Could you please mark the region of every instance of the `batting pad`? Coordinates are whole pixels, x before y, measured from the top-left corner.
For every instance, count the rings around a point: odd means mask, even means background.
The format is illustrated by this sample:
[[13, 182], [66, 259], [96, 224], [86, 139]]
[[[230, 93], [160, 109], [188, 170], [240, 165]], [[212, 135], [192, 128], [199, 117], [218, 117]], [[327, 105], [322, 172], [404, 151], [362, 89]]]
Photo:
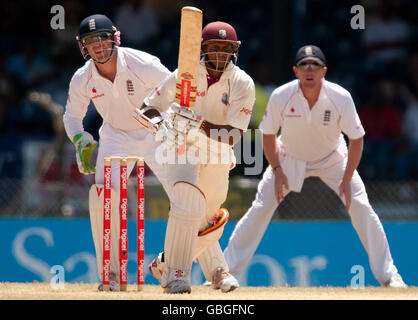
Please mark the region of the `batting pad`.
[[229, 272], [229, 269], [218, 241], [216, 241], [213, 245], [207, 248], [201, 253], [197, 259], [200, 265], [202, 271], [207, 281], [212, 281], [213, 274], [217, 267], [222, 267], [225, 272]]
[[229, 218], [229, 212], [224, 208], [220, 208], [217, 213], [213, 220], [213, 224], [198, 233], [198, 238], [193, 256], [193, 260], [196, 260], [206, 248], [210, 247], [216, 243], [221, 237], [223, 233], [224, 227]]
[[172, 189], [171, 199], [172, 199], [166, 233], [164, 254], [165, 256], [165, 266], [163, 275], [160, 284], [164, 287], [181, 275], [185, 280], [190, 282], [190, 271], [193, 260], [193, 254], [195, 249], [199, 227], [206, 211], [206, 200], [203, 194], [199, 188], [192, 184], [187, 182], [177, 182]]
[[[95, 248], [99, 278], [102, 279], [103, 267], [103, 234], [104, 204], [104, 186], [102, 185], [95, 184], [91, 186], [89, 193], [89, 206], [91, 227]], [[119, 243], [120, 227], [119, 204], [119, 193], [112, 189], [111, 190], [111, 268], [111, 274], [114, 274], [118, 280], [119, 278]]]

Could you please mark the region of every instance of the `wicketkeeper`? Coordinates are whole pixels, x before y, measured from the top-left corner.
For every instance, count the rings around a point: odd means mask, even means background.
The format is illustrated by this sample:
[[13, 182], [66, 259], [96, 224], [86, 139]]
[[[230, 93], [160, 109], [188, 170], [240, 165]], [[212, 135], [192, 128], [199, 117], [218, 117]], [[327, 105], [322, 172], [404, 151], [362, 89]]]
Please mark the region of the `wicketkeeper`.
[[[138, 125], [132, 115], [135, 109], [143, 103], [144, 98], [170, 74], [169, 70], [161, 64], [159, 59], [145, 52], [119, 46], [120, 40], [120, 34], [108, 17], [98, 14], [89, 16], [82, 21], [76, 38], [82, 55], [86, 60], [85, 65], [76, 71], [71, 81], [64, 119], [65, 130], [68, 136], [75, 145], [77, 162], [79, 170], [83, 175], [95, 174], [95, 184], [91, 187], [89, 195], [90, 218], [96, 253], [99, 276], [102, 278], [103, 232], [103, 178], [104, 157], [115, 156], [134, 156], [143, 157], [148, 165], [166, 190], [166, 185], [163, 168], [155, 159], [155, 150], [159, 144], [149, 132]], [[119, 270], [118, 266], [119, 210], [119, 179], [112, 179], [111, 274], [111, 290], [118, 290]], [[99, 142], [95, 141], [90, 133], [84, 130], [83, 122], [88, 106], [91, 100], [103, 119], [103, 123], [99, 131]], [[119, 163], [112, 163], [112, 177], [119, 177]], [[96, 165], [92, 160], [94, 149], [98, 146]], [[135, 163], [128, 163], [128, 175], [132, 170]], [[100, 284], [99, 290], [103, 289]]]

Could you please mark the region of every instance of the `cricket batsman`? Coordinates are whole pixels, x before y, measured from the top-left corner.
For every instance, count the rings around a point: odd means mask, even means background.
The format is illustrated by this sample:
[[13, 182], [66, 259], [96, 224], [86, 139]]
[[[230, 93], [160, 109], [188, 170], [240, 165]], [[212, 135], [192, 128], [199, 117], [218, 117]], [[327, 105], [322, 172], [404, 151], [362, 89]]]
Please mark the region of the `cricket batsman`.
[[[202, 30], [201, 57], [198, 74], [196, 105], [188, 109], [175, 104], [175, 95], [177, 70], [144, 100], [144, 104], [136, 113], [137, 120], [154, 132], [157, 140], [162, 142], [166, 151], [178, 150], [178, 146], [186, 144], [186, 156], [198, 154], [197, 158], [188, 157], [186, 162], [168, 161], [164, 164], [169, 192], [171, 207], [166, 231], [164, 251], [151, 264], [149, 268], [154, 276], [161, 281], [161, 285], [166, 293], [191, 293], [190, 273], [193, 261], [197, 260], [206, 278], [212, 282], [213, 288], [228, 292], [238, 287], [238, 282], [230, 273], [218, 241], [221, 236], [228, 212], [220, 207], [226, 199], [229, 182], [229, 171], [236, 165], [232, 147], [248, 127], [255, 98], [255, 87], [252, 79], [236, 65], [240, 43], [235, 30], [230, 24], [218, 21], [207, 24]], [[163, 121], [159, 114], [169, 109], [173, 112], [169, 122]]]

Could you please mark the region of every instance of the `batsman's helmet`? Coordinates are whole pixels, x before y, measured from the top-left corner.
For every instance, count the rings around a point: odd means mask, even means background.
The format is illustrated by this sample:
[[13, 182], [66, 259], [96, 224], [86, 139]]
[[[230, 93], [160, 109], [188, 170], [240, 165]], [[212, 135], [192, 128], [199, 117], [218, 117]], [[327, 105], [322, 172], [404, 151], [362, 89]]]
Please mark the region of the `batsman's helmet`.
[[209, 41], [223, 41], [232, 42], [236, 47], [237, 50], [241, 43], [238, 39], [235, 29], [227, 23], [218, 21], [207, 24], [202, 31], [202, 45], [206, 44]]
[[[203, 28], [202, 33], [202, 43], [201, 41], [202, 50], [201, 54], [210, 65], [205, 66], [217, 71], [225, 71], [228, 66], [229, 60], [236, 64], [238, 59], [238, 50], [241, 43], [238, 39], [237, 34], [235, 30], [230, 24], [220, 21], [216, 21], [208, 24]], [[233, 52], [227, 53], [230, 55], [230, 59], [227, 60], [223, 66], [214, 66], [219, 64], [215, 61], [208, 60], [208, 53], [206, 52], [205, 45], [213, 41], [229, 42], [233, 44]]]

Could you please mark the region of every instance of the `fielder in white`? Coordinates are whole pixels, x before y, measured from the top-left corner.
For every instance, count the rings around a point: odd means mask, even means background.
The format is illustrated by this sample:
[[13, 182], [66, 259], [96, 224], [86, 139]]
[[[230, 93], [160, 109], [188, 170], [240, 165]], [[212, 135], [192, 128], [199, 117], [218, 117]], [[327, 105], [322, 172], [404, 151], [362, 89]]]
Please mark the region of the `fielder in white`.
[[[235, 64], [240, 43], [233, 27], [223, 22], [208, 23], [202, 31], [202, 57], [198, 73], [196, 105], [189, 110], [174, 103], [176, 83], [177, 70], [168, 78], [149, 96], [145, 99], [143, 107], [137, 110], [137, 119], [155, 133], [157, 140], [164, 141], [165, 152], [173, 150], [186, 143], [186, 161], [181, 164], [181, 158], [165, 161], [170, 200], [170, 209], [165, 241], [164, 251], [149, 266], [151, 273], [160, 280], [165, 293], [191, 293], [190, 273], [193, 261], [197, 259], [206, 278], [211, 281], [214, 288], [226, 292], [230, 291], [238, 287], [238, 282], [230, 273], [218, 241], [222, 234], [228, 211], [219, 208], [226, 199], [229, 182], [229, 171], [236, 164], [232, 148], [249, 124], [251, 112], [255, 99], [255, 90], [253, 80]], [[159, 114], [169, 108], [174, 112], [170, 121], [163, 121]]]
[[[310, 177], [318, 177], [340, 196], [350, 216], [352, 224], [368, 254], [372, 272], [381, 285], [392, 287], [406, 287], [393, 262], [386, 236], [379, 218], [370, 205], [364, 185], [356, 169], [362, 156], [364, 130], [356, 111], [354, 103], [349, 92], [340, 86], [324, 79], [327, 70], [323, 53], [318, 47], [309, 45], [299, 49], [293, 69], [297, 79], [277, 88], [270, 97], [265, 115], [259, 127], [263, 132], [263, 147], [266, 158], [270, 164], [258, 186], [258, 191], [251, 207], [238, 222], [230, 238], [224, 254], [232, 274], [237, 277], [243, 272], [253, 255], [276, 209], [290, 191], [300, 192], [305, 178]], [[348, 149], [342, 133], [349, 138]], [[281, 134], [276, 137], [281, 128]]]
[[[144, 98], [170, 74], [169, 70], [161, 64], [159, 59], [145, 52], [118, 46], [120, 42], [120, 34], [105, 15], [93, 15], [84, 19], [81, 23], [77, 39], [82, 55], [87, 61], [84, 66], [77, 70], [71, 81], [64, 119], [64, 123], [67, 134], [76, 147], [76, 158], [79, 169], [82, 174], [95, 174], [95, 184], [91, 187], [89, 195], [90, 218], [97, 259], [97, 264], [100, 278], [102, 278], [103, 234], [103, 205], [104, 157], [113, 156], [142, 156], [148, 165], [166, 189], [163, 166], [155, 160], [155, 150], [159, 144], [148, 131], [140, 127], [132, 115], [135, 109], [143, 103]], [[119, 233], [119, 163], [112, 163], [112, 176], [111, 275], [111, 291], [118, 290], [119, 269], [118, 264], [119, 247], [118, 243]], [[95, 141], [90, 133], [84, 131], [83, 120], [91, 100], [104, 121], [99, 131], [100, 138], [99, 143]], [[93, 149], [99, 145], [95, 168], [91, 163]], [[128, 175], [132, 170], [135, 163], [128, 163]]]

